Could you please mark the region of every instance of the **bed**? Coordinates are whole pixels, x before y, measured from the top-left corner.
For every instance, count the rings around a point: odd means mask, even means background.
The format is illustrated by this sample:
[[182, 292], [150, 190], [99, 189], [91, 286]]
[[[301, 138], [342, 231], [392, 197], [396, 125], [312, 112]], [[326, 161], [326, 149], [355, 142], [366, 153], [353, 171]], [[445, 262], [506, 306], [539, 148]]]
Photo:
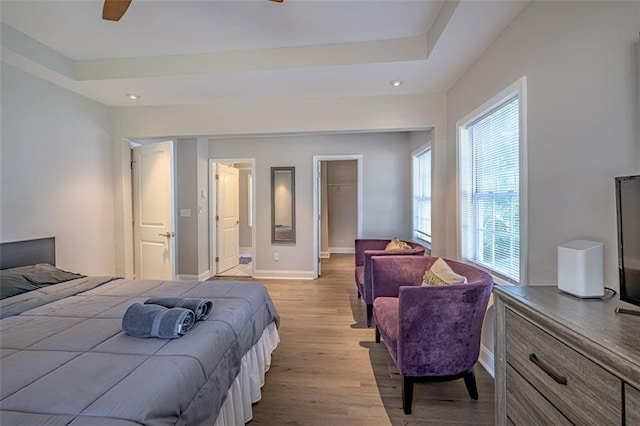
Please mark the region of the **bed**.
[[[260, 399], [260, 390], [274, 350], [279, 340], [277, 330], [279, 315], [265, 287], [260, 283], [225, 281], [153, 281], [124, 279], [115, 277], [72, 277], [68, 280], [2, 298], [0, 306], [0, 424], [135, 425], [212, 425], [221, 426], [243, 424], [251, 420], [251, 404]], [[129, 336], [122, 331], [122, 318], [127, 308], [135, 302], [142, 302], [151, 297], [183, 297], [204, 298], [213, 301], [213, 310], [205, 320], [198, 321], [188, 333], [176, 339], [141, 338]], [[9, 275], [17, 268], [43, 264], [55, 265], [55, 239], [46, 239], [0, 244], [0, 274]]]

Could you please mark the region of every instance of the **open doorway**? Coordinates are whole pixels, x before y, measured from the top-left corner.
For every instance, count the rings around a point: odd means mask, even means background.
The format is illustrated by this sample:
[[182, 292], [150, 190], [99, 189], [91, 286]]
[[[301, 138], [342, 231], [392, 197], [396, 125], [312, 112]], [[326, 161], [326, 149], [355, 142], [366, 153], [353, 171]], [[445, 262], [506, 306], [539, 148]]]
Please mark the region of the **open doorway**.
[[211, 159], [210, 164], [210, 233], [211, 261], [213, 276], [253, 277], [255, 266], [255, 227], [253, 218], [255, 214], [254, 201], [254, 159]]
[[314, 255], [317, 260], [314, 267], [314, 274], [317, 279], [321, 274], [321, 259], [329, 257], [333, 253], [354, 253], [354, 239], [361, 236], [362, 218], [362, 155], [330, 155], [328, 156], [314, 156], [314, 217], [318, 218], [314, 222]]

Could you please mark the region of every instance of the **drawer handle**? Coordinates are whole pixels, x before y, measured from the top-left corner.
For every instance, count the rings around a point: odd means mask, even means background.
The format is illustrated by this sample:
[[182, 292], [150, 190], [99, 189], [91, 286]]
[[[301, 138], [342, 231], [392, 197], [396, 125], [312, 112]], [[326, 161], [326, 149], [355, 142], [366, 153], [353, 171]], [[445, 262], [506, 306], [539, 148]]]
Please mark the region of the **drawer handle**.
[[559, 384], [563, 385], [567, 385], [567, 378], [558, 374], [551, 368], [546, 365], [539, 360], [535, 353], [531, 353], [529, 356], [530, 361], [534, 363], [538, 367], [541, 369], [549, 376]]

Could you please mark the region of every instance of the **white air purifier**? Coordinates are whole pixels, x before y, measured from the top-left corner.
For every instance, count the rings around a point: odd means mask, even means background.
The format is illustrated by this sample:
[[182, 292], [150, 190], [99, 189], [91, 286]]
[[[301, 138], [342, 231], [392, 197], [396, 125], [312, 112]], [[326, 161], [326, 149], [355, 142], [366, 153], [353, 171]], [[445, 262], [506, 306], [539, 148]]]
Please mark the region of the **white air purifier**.
[[558, 255], [558, 288], [562, 291], [581, 298], [601, 298], [604, 294], [604, 246], [601, 242], [585, 240], [575, 240], [559, 245], [557, 249]]

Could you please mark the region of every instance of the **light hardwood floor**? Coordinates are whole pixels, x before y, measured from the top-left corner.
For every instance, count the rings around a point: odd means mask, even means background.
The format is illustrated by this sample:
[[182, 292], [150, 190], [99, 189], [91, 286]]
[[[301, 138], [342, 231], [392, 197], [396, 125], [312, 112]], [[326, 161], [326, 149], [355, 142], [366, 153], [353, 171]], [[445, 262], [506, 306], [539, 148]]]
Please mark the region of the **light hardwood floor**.
[[357, 299], [353, 275], [353, 255], [332, 255], [330, 259], [323, 259], [321, 279], [315, 280], [258, 280], [265, 284], [281, 316], [279, 331], [281, 342], [273, 354], [271, 370], [267, 373], [261, 401], [254, 405], [254, 418], [250, 424], [271, 425], [460, 425], [494, 424], [494, 391], [493, 378], [479, 365], [475, 368], [480, 399], [476, 401], [469, 399], [463, 380], [441, 383], [417, 383], [414, 390], [413, 413], [407, 416], [402, 412], [400, 377], [383, 343], [375, 344], [374, 328], [366, 328], [366, 314], [364, 302]]

